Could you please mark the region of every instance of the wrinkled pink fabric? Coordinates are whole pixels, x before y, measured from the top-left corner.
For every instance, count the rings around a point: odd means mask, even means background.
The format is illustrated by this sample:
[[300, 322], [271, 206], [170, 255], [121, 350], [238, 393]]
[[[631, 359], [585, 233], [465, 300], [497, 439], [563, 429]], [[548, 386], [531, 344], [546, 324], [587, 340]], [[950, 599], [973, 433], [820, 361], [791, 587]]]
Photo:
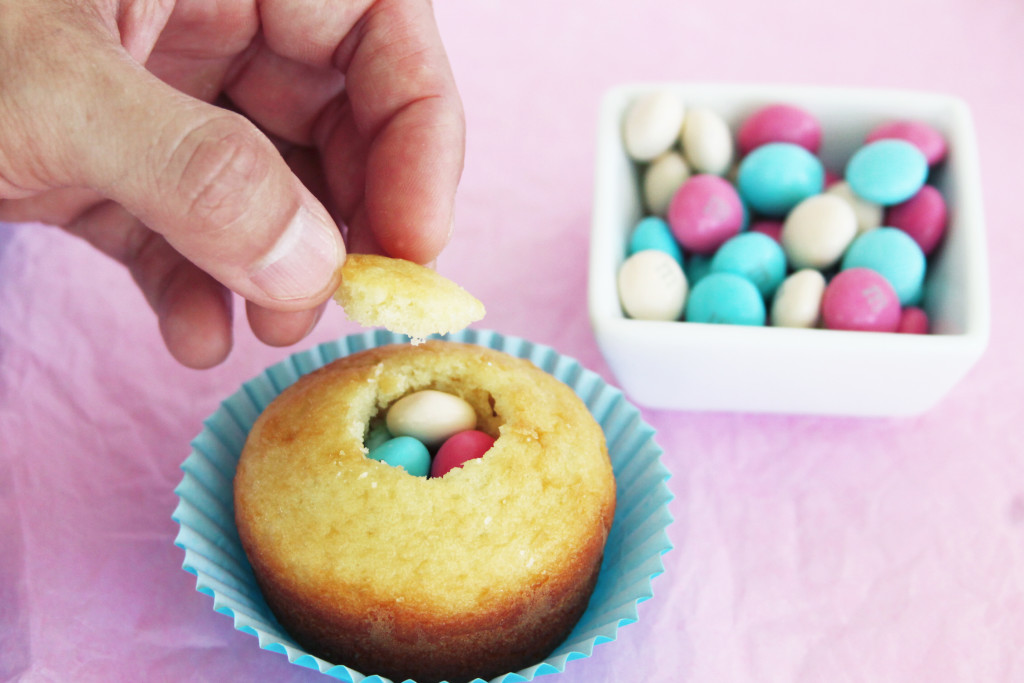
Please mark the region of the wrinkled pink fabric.
[[[435, 7], [464, 101], [469, 131], [465, 172], [458, 199], [457, 233], [437, 267], [483, 300], [489, 311], [481, 326], [553, 346], [613, 380], [590, 333], [584, 302], [597, 105], [606, 88], [627, 81], [787, 82], [910, 88], [947, 92], [966, 99], [974, 113], [982, 161], [992, 286], [992, 338], [981, 362], [933, 411], [914, 419], [865, 419], [684, 413], [645, 410], [673, 474], [673, 550], [633, 625], [558, 676], [563, 683], [638, 681], [1024, 681], [1024, 318], [1020, 188], [1024, 97], [1024, 6], [1013, 0], [826, 3], [739, 0], [619, 3], [449, 0]], [[322, 680], [234, 629], [183, 570], [172, 520], [179, 468], [203, 419], [244, 380], [296, 349], [270, 349], [253, 341], [240, 314], [235, 352], [223, 366], [202, 373], [177, 367], [163, 348], [153, 317], [125, 271], [89, 247], [50, 227], [0, 225], [0, 681]], [[333, 307], [303, 348], [358, 329]]]

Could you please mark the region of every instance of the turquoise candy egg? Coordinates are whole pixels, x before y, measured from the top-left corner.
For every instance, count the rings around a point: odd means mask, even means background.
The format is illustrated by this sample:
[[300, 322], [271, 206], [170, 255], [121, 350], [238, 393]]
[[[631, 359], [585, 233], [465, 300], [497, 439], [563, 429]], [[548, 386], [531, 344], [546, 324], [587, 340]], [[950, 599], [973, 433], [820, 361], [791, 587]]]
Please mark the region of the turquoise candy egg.
[[920, 302], [926, 271], [926, 260], [923, 252], [916, 242], [906, 233], [896, 228], [888, 227], [881, 227], [863, 234], [853, 241], [842, 260], [842, 269], [846, 270], [859, 267], [870, 269], [880, 274], [891, 284], [897, 295], [902, 306], [914, 305]]
[[729, 324], [755, 326], [765, 325], [766, 309], [763, 297], [756, 286], [744, 277], [730, 273], [719, 272], [707, 274], [690, 292], [684, 318], [689, 322]]
[[822, 191], [825, 177], [824, 168], [820, 160], [804, 148], [792, 143], [770, 143], [758, 147], [745, 157], [738, 168], [737, 183], [742, 200], [754, 211], [764, 215], [776, 217], [783, 216], [799, 202]]
[[426, 477], [429, 473], [431, 464], [430, 453], [425, 445], [414, 437], [404, 436], [399, 436], [386, 441], [369, 452], [368, 457], [385, 463], [394, 467], [400, 467], [406, 470], [410, 475]]
[[850, 159], [845, 170], [845, 178], [854, 193], [865, 200], [885, 206], [890, 206], [908, 200], [920, 190], [927, 178], [928, 164], [925, 156], [914, 144], [898, 139], [883, 139], [868, 144], [857, 150]]
[[787, 264], [785, 252], [780, 244], [767, 235], [756, 232], [747, 232], [732, 238], [722, 245], [713, 257], [711, 264], [711, 273], [731, 273], [742, 276], [754, 283], [765, 299], [772, 297], [785, 278]]
[[655, 216], [649, 216], [640, 220], [633, 229], [628, 246], [628, 255], [650, 249], [655, 249], [670, 254], [682, 267], [683, 261], [683, 256], [681, 248], [673, 235], [667, 222], [662, 218]]
[[689, 287], [691, 288], [704, 277], [711, 272], [711, 265], [712, 257], [705, 254], [690, 254], [687, 260], [684, 270]]

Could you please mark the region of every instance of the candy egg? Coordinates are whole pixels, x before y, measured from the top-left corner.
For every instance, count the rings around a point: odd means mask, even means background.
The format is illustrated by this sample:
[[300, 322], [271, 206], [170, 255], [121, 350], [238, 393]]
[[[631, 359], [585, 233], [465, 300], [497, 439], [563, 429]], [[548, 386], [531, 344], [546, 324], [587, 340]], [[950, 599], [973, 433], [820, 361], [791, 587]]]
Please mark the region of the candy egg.
[[911, 143], [896, 139], [881, 139], [863, 146], [852, 155], [846, 166], [845, 177], [854, 193], [868, 201], [887, 206], [900, 203], [909, 199], [921, 189], [927, 177], [928, 165], [924, 154]]
[[766, 219], [756, 221], [751, 224], [749, 228], [750, 231], [765, 234], [781, 244], [781, 234], [783, 226], [783, 222], [779, 220]]
[[821, 269], [829, 267], [837, 262], [856, 235], [857, 223], [854, 211], [846, 201], [837, 196], [829, 194], [821, 194], [805, 199], [792, 210], [784, 222], [781, 237], [783, 247], [793, 267], [799, 269], [808, 267]]
[[732, 136], [727, 123], [722, 117], [709, 108], [698, 107], [689, 109], [684, 119], [680, 140], [685, 159], [696, 173], [705, 173], [723, 176], [729, 169], [733, 158], [733, 147]]
[[884, 123], [871, 130], [864, 139], [867, 144], [882, 139], [900, 139], [911, 143], [921, 151], [929, 165], [934, 165], [940, 162], [947, 156], [947, 144], [943, 135], [936, 129], [921, 121], [902, 120]]
[[690, 176], [691, 172], [682, 155], [678, 151], [670, 150], [655, 158], [645, 169], [642, 183], [645, 203], [651, 213], [658, 216], [664, 216], [672, 197], [679, 188]]
[[916, 304], [921, 298], [926, 268], [926, 260], [921, 249], [911, 237], [899, 229], [888, 227], [882, 227], [858, 237], [849, 247], [841, 262], [843, 270], [854, 268], [869, 268], [879, 273], [888, 280], [897, 294], [900, 302], [903, 306]]
[[745, 211], [739, 196], [731, 184], [722, 178], [711, 174], [694, 175], [680, 187], [670, 203], [667, 214], [667, 220], [675, 237], [684, 249], [698, 253], [712, 253], [729, 238], [739, 233], [743, 226]]
[[838, 273], [826, 287], [822, 300], [822, 318], [826, 328], [836, 330], [894, 332], [899, 326], [901, 311], [898, 297], [890, 284], [882, 275], [868, 268], [855, 268]]
[[634, 159], [641, 162], [650, 161], [673, 146], [681, 131], [685, 114], [685, 105], [680, 95], [668, 90], [658, 90], [639, 97], [629, 106], [624, 118], [623, 137], [627, 153]]
[[443, 443], [435, 456], [431, 465], [430, 472], [430, 477], [441, 477], [451, 470], [460, 467], [470, 460], [481, 457], [494, 446], [495, 438], [483, 432], [476, 430], [470, 430], [454, 434]]
[[766, 312], [763, 298], [755, 285], [744, 277], [730, 273], [708, 273], [692, 290], [686, 308], [686, 318], [688, 322], [758, 326], [764, 324]]
[[785, 142], [799, 145], [813, 154], [817, 152], [820, 146], [822, 135], [821, 125], [815, 117], [804, 109], [786, 104], [774, 104], [759, 109], [745, 119], [738, 130], [738, 143], [741, 155], [745, 155], [754, 149], [762, 145], [775, 142]]
[[913, 238], [918, 244], [926, 256], [932, 252], [945, 234], [948, 218], [947, 206], [941, 193], [934, 186], [924, 185], [917, 194], [905, 202], [890, 207], [886, 216], [886, 224], [901, 229]]
[[712, 258], [711, 269], [713, 273], [725, 272], [740, 275], [754, 283], [763, 297], [770, 298], [785, 278], [786, 268], [786, 257], [781, 246], [769, 236], [755, 232], [748, 232], [733, 237], [721, 246]]
[[929, 330], [929, 321], [926, 313], [922, 308], [910, 306], [903, 309], [898, 328], [896, 332], [910, 334], [927, 334]]
[[812, 269], [803, 269], [792, 274], [783, 281], [775, 294], [770, 314], [771, 324], [775, 326], [794, 328], [813, 328], [818, 325], [821, 315], [821, 304], [827, 281], [819, 271]]
[[634, 254], [625, 260], [618, 273], [618, 287], [620, 302], [626, 315], [634, 319], [645, 320], [678, 320], [682, 314], [688, 290], [687, 281], [681, 266], [673, 257], [661, 250], [649, 249]]
[[408, 394], [392, 404], [387, 411], [386, 424], [390, 433], [396, 437], [407, 436], [414, 437], [430, 447], [438, 446], [446, 439], [455, 433], [474, 428], [478, 419], [472, 406], [459, 396], [440, 391], [427, 389]]
[[427, 446], [417, 439], [409, 436], [399, 436], [382, 443], [367, 454], [369, 458], [383, 462], [394, 467], [400, 467], [413, 476], [427, 476], [431, 468], [431, 459]]
[[685, 273], [688, 283], [691, 288], [704, 277], [711, 272], [711, 264], [712, 256], [705, 254], [691, 254], [687, 259], [685, 269]]
[[837, 196], [845, 200], [852, 208], [856, 217], [858, 234], [872, 230], [882, 225], [884, 214], [884, 208], [880, 205], [866, 200], [856, 195], [846, 181], [839, 181], [828, 187], [824, 193]]
[[682, 252], [671, 231], [666, 221], [659, 217], [649, 216], [640, 220], [633, 229], [627, 249], [629, 255], [649, 249], [656, 249], [669, 254], [681, 265], [683, 261]]
[[824, 169], [820, 161], [803, 147], [790, 143], [768, 143], [757, 148], [748, 154], [740, 164], [737, 179], [740, 194], [753, 210], [768, 216], [783, 216], [801, 201], [822, 191], [824, 183]]

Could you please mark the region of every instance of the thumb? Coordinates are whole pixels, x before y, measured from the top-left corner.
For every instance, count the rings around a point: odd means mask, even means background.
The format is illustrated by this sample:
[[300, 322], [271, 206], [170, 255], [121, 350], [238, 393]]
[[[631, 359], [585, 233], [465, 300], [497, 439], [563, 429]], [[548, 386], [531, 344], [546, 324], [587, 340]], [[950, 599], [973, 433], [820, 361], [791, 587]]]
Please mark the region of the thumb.
[[70, 97], [76, 116], [63, 119], [80, 122], [78, 130], [57, 131], [66, 138], [69, 183], [93, 188], [117, 202], [168, 241], [179, 252], [235, 292], [258, 305], [279, 310], [305, 310], [326, 299], [338, 284], [345, 250], [340, 232], [324, 208], [294, 175], [271, 142], [248, 119], [177, 92], [139, 66], [120, 50], [110, 49], [92, 61]]

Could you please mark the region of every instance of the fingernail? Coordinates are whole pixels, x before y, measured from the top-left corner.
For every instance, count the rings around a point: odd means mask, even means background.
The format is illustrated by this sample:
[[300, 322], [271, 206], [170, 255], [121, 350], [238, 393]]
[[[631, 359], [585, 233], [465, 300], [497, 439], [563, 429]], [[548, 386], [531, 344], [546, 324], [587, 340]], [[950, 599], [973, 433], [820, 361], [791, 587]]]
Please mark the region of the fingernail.
[[340, 266], [339, 239], [336, 228], [305, 207], [300, 208], [274, 247], [257, 265], [250, 275], [250, 280], [272, 299], [284, 301], [306, 298], [322, 292]]

